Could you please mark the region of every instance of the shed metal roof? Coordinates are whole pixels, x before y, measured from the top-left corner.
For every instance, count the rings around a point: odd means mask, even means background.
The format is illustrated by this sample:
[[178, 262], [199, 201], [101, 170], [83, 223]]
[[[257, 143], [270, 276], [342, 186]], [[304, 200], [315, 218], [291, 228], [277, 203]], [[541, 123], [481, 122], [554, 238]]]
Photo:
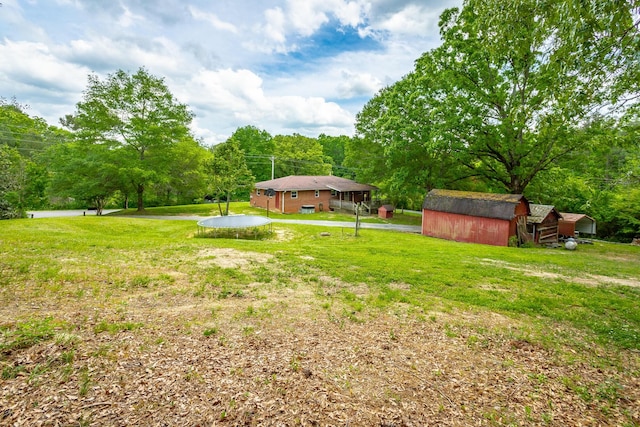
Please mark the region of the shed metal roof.
[[510, 220], [515, 217], [515, 207], [523, 200], [527, 201], [522, 194], [502, 194], [449, 190], [433, 189], [426, 196], [423, 204], [423, 208], [428, 210], [499, 219]]
[[277, 191], [293, 191], [316, 190], [325, 190], [329, 189], [341, 192], [354, 191], [368, 191], [375, 190], [378, 188], [367, 184], [361, 184], [345, 178], [333, 176], [299, 176], [294, 175], [255, 183], [255, 188], [260, 189], [267, 189], [271, 188]]
[[575, 223], [583, 219], [583, 218], [587, 218], [590, 221], [595, 222], [595, 220], [587, 215], [586, 214], [566, 213], [560, 213], [562, 217], [562, 220], [566, 222], [571, 222]]

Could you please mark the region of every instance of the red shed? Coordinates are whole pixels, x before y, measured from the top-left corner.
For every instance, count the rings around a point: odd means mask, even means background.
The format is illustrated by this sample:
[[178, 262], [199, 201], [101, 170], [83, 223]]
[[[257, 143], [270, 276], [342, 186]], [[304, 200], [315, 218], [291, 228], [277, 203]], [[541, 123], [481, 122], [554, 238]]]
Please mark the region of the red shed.
[[379, 218], [388, 219], [393, 217], [394, 206], [386, 204], [381, 206], [378, 209], [378, 214]]
[[499, 194], [435, 189], [428, 193], [423, 204], [422, 235], [464, 242], [479, 243], [500, 246], [508, 246], [510, 236], [526, 235], [526, 217], [530, 214], [529, 203], [523, 195], [517, 194]]

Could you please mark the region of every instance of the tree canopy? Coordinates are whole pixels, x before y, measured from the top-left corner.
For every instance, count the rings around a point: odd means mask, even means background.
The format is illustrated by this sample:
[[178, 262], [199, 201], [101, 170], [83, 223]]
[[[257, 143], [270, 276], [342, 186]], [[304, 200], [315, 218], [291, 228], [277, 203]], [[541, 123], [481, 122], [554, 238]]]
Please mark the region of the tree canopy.
[[90, 75], [88, 87], [85, 91], [83, 100], [77, 104], [75, 114], [62, 122], [75, 131], [79, 141], [90, 144], [104, 144], [112, 148], [117, 155], [115, 161], [119, 168], [119, 173], [137, 195], [137, 210], [144, 210], [144, 192], [147, 187], [164, 179], [171, 166], [167, 160], [172, 149], [180, 141], [189, 136], [188, 126], [194, 116], [185, 105], [178, 102], [173, 96], [162, 79], [150, 75], [143, 67], [132, 75], [121, 70], [109, 75], [104, 81], [95, 75]]
[[272, 137], [266, 130], [261, 130], [254, 126], [245, 126], [237, 129], [228, 140], [237, 142], [239, 147], [245, 154], [247, 160], [247, 164], [257, 182], [270, 180], [272, 173], [272, 158], [275, 152], [275, 145]]
[[[597, 114], [631, 115], [637, 107], [640, 39], [636, 10], [638, 1], [615, 0], [604, 2], [597, 0], [560, 2], [549, 0], [515, 0], [511, 2], [496, 0], [467, 0], [462, 9], [448, 9], [441, 15], [440, 28], [443, 44], [417, 59], [414, 71], [373, 98], [358, 116], [356, 128], [367, 150], [372, 144], [380, 147], [376, 152], [388, 159], [405, 156], [407, 160], [419, 159], [427, 171], [420, 176], [404, 162], [387, 161], [395, 167], [388, 174], [399, 173], [400, 179], [384, 176], [387, 180], [400, 182], [409, 175], [424, 187], [451, 184], [452, 180], [463, 186], [463, 180], [478, 179], [490, 187], [513, 193], [522, 193], [540, 172], [565, 159], [568, 154], [590, 142], [577, 137], [578, 131], [588, 126]], [[438, 173], [438, 167], [447, 163], [445, 175]], [[362, 154], [357, 148], [352, 156]]]
[[291, 135], [277, 135], [273, 138], [275, 146], [276, 163], [275, 168], [275, 173], [276, 177], [282, 177], [292, 175], [323, 175], [331, 173], [331, 163], [329, 163], [323, 153], [323, 148], [317, 139], [308, 137], [298, 134]]
[[[208, 164], [208, 182], [210, 193], [217, 198], [220, 212], [221, 215], [228, 215], [229, 211], [229, 203], [234, 192], [243, 189], [250, 189], [254, 182], [254, 178], [251, 174], [246, 162], [243, 150], [241, 150], [237, 141], [231, 139], [224, 143], [216, 145], [213, 149], [213, 155]], [[223, 213], [220, 202], [223, 197], [226, 202], [226, 207]]]
[[24, 173], [24, 162], [16, 148], [4, 144], [0, 144], [0, 219], [9, 219], [22, 217], [24, 214], [20, 205], [19, 196], [21, 185], [21, 180]]
[[127, 187], [124, 177], [121, 173], [118, 163], [118, 153], [105, 144], [88, 144], [81, 142], [70, 142], [65, 144], [60, 144], [50, 148], [48, 152], [48, 162], [52, 176], [49, 188], [50, 193], [59, 197], [65, 197], [84, 202], [87, 208], [94, 207], [100, 215], [108, 200], [117, 192]]

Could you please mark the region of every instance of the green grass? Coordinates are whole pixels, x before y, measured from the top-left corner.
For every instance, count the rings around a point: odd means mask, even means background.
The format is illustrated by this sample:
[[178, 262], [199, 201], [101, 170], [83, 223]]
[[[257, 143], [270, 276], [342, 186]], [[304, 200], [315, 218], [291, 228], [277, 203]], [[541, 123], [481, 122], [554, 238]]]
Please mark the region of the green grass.
[[[177, 216], [216, 216], [220, 214], [217, 204], [195, 204], [193, 205], [188, 205], [146, 208], [144, 212], [140, 213], [135, 209], [122, 210], [109, 215], [111, 216], [131, 216], [142, 215]], [[270, 211], [268, 217], [278, 219], [290, 219], [355, 222], [355, 214], [344, 212], [335, 212], [327, 211], [310, 214], [282, 214]], [[374, 215], [370, 216], [363, 215], [361, 218], [363, 222], [379, 223], [389, 223], [407, 225], [421, 225], [421, 215], [416, 213], [398, 211], [394, 213], [393, 218], [389, 219], [381, 219]], [[230, 214], [237, 214], [267, 216], [266, 210], [258, 208], [251, 207], [249, 202], [232, 202], [230, 205]], [[223, 211], [225, 207], [223, 204]]]
[[[85, 217], [3, 221], [0, 230], [0, 303], [4, 307], [29, 304], [33, 301], [64, 301], [75, 299], [109, 307], [132, 291], [191, 295], [214, 300], [241, 301], [247, 297], [258, 298], [260, 293], [250, 289], [252, 283], [276, 289], [295, 289], [299, 283], [308, 283], [317, 288], [318, 306], [332, 307], [331, 301], [340, 301], [349, 319], [361, 319], [367, 311], [387, 310], [401, 304], [423, 314], [460, 309], [489, 311], [524, 320], [542, 341], [549, 329], [574, 328], [585, 335], [585, 340], [594, 340], [623, 349], [640, 349], [640, 287], [618, 285], [614, 280], [640, 281], [640, 247], [601, 243], [580, 246], [576, 252], [535, 248], [521, 249], [457, 243], [412, 234], [363, 229], [359, 238], [347, 233], [334, 233], [329, 237], [319, 236], [327, 227], [277, 224], [273, 227], [289, 237], [254, 241], [230, 239], [195, 239], [196, 226], [194, 221], [148, 220], [121, 216], [116, 217]], [[3, 326], [0, 347], [4, 352], [53, 338], [56, 321], [32, 316]], [[214, 258], [202, 254], [208, 251], [222, 248], [272, 255], [268, 263], [250, 263], [245, 271], [213, 265]], [[93, 326], [96, 333], [132, 330], [143, 325], [129, 318], [113, 322], [104, 321]], [[367, 291], [356, 293], [351, 289], [334, 291], [323, 277], [330, 277]], [[611, 283], [602, 283], [600, 276], [612, 277]]]
[[56, 332], [56, 328], [60, 327], [59, 322], [55, 322], [50, 316], [45, 318], [31, 318], [11, 326], [0, 326], [0, 354], [7, 353], [16, 350], [33, 346], [40, 342], [53, 338]]

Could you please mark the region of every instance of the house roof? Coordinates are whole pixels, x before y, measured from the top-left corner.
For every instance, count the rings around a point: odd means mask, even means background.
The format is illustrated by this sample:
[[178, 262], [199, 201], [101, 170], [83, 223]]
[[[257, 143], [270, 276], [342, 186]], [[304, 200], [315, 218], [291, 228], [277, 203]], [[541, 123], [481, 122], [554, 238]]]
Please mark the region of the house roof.
[[556, 210], [554, 206], [550, 205], [533, 204], [529, 204], [530, 210], [530, 214], [526, 220], [531, 223], [541, 224], [551, 213], [555, 213], [558, 218], [562, 218], [562, 215]]
[[371, 185], [358, 183], [349, 179], [333, 176], [297, 176], [290, 176], [259, 182], [255, 184], [255, 189], [267, 189], [271, 188], [277, 191], [290, 191], [319, 190], [335, 190], [339, 192], [356, 191], [366, 191], [375, 190], [378, 188]]
[[426, 196], [423, 205], [423, 209], [451, 213], [509, 220], [515, 218], [515, 207], [523, 200], [528, 203], [522, 194], [505, 194], [485, 193], [462, 191], [433, 189]]

